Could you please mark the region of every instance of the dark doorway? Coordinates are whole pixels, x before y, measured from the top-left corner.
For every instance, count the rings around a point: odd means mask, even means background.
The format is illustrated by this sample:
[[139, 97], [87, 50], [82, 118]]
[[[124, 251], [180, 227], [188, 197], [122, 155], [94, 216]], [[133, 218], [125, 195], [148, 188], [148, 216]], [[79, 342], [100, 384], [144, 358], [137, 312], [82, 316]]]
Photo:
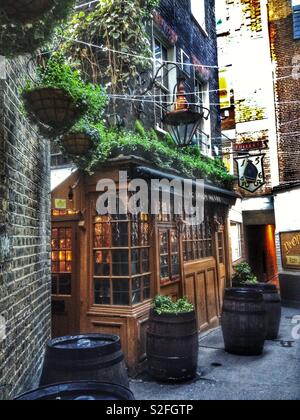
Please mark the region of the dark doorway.
[[264, 282], [271, 282], [278, 283], [278, 270], [276, 254], [275, 231], [275, 225], [263, 225], [261, 226], [248, 226], [247, 229], [248, 256], [249, 262], [253, 270], [259, 281]]

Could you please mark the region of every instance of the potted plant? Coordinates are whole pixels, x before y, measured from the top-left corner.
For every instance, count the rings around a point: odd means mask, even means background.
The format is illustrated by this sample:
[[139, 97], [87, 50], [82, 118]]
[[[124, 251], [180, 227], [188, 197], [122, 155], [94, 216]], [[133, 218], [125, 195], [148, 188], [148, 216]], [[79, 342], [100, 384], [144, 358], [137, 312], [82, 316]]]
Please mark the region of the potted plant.
[[61, 146], [67, 154], [73, 157], [77, 156], [78, 157], [86, 156], [89, 152], [96, 148], [99, 143], [101, 138], [100, 131], [97, 124], [92, 125], [88, 120], [82, 118], [76, 125], [71, 128], [69, 132], [65, 134], [61, 137], [60, 142]]
[[39, 126], [43, 134], [51, 137], [55, 137], [69, 130], [85, 115], [88, 117], [92, 114], [95, 119], [98, 111], [101, 117], [100, 109], [102, 110], [106, 100], [103, 90], [100, 86], [96, 86], [89, 83], [85, 83], [81, 78], [80, 73], [68, 63], [66, 63], [62, 55], [55, 53], [50, 59], [45, 66], [38, 66], [36, 81], [29, 80], [26, 85], [22, 95], [27, 114], [31, 120]]
[[196, 315], [193, 305], [185, 298], [173, 302], [170, 297], [158, 295], [153, 301], [153, 307], [150, 312], [149, 325], [147, 336], [147, 348], [148, 368], [151, 376], [161, 381], [183, 381], [193, 379], [197, 373], [198, 361], [198, 335]]
[[46, 44], [51, 38], [55, 28], [59, 23], [64, 21], [67, 17], [75, 4], [75, 0], [1, 0], [0, 11], [0, 54], [9, 58], [25, 54], [31, 54], [39, 48]]
[[245, 287], [248, 285], [254, 285], [258, 284], [258, 281], [256, 276], [254, 275], [250, 266], [246, 261], [235, 266], [235, 273], [232, 279], [232, 283], [233, 287]]

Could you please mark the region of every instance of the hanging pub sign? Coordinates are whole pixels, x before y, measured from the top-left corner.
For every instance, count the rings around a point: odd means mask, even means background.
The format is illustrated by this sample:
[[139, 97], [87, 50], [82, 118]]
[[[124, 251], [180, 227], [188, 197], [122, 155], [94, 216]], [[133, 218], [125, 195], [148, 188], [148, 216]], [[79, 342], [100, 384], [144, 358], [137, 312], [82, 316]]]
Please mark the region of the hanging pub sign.
[[257, 141], [253, 141], [249, 142], [239, 143], [234, 144], [233, 149], [234, 152], [246, 152], [254, 150], [265, 150], [269, 148], [268, 143], [270, 142], [267, 140], [261, 140]]
[[265, 184], [264, 162], [265, 154], [261, 154], [259, 155], [247, 156], [235, 158], [238, 167], [238, 171], [239, 187], [251, 193], [255, 193], [259, 189]]
[[280, 234], [281, 244], [282, 264], [284, 269], [293, 270], [300, 270], [300, 231], [295, 231], [293, 232], [286, 232]]

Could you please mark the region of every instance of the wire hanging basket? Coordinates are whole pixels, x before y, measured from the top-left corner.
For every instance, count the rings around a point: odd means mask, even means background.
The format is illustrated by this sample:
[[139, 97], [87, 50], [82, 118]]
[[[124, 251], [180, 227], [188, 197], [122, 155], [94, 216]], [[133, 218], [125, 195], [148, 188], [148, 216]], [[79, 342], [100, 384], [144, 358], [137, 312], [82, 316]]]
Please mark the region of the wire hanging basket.
[[84, 156], [91, 150], [93, 146], [93, 142], [91, 138], [88, 134], [84, 133], [72, 133], [72, 132], [63, 136], [61, 140], [61, 144], [62, 146], [68, 154], [75, 156]]
[[86, 107], [82, 104], [76, 103], [66, 90], [54, 88], [37, 88], [23, 93], [23, 97], [25, 108], [31, 120], [39, 126], [42, 130], [42, 134], [52, 137], [62, 134], [69, 130], [82, 116], [86, 110]]

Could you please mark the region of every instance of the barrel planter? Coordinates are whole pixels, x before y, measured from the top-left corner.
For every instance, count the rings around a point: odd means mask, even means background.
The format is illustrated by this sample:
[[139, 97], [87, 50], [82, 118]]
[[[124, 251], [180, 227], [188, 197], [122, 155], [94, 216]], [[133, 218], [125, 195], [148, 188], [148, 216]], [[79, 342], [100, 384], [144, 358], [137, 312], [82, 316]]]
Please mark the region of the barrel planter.
[[25, 108], [29, 115], [37, 124], [41, 124], [45, 130], [49, 129], [49, 133], [53, 133], [60, 134], [70, 129], [82, 116], [85, 110], [83, 105], [75, 103], [73, 99], [65, 90], [53, 88], [38, 88], [24, 93], [23, 97]]
[[83, 156], [87, 154], [92, 148], [93, 146], [93, 142], [91, 138], [91, 137], [84, 133], [70, 133], [65, 135], [64, 135], [61, 140], [61, 144], [67, 153], [71, 155], [78, 156]]
[[44, 363], [40, 382], [40, 386], [44, 386], [59, 383], [75, 381], [97, 381], [111, 383], [128, 387], [129, 385], [128, 377], [123, 354], [119, 337], [113, 335], [91, 334], [65, 337], [59, 338], [49, 341], [47, 345]]
[[233, 354], [245, 356], [257, 356], [263, 353], [266, 334], [266, 309], [263, 294], [259, 291], [246, 288], [234, 288], [225, 290], [223, 310], [221, 322], [226, 352]]
[[122, 386], [109, 383], [81, 381], [77, 383], [76, 382], [57, 384], [51, 386], [45, 387], [29, 392], [18, 397], [14, 400], [24, 401], [55, 400], [91, 401], [104, 400], [113, 400], [126, 401], [135, 400], [133, 393], [129, 389]]
[[250, 285], [246, 287], [256, 290], [261, 291], [264, 297], [266, 309], [266, 318], [267, 322], [266, 337], [267, 340], [274, 340], [278, 339], [282, 312], [281, 298], [275, 285], [266, 283], [259, 283], [255, 285]]
[[198, 364], [198, 336], [196, 316], [195, 311], [189, 313], [173, 314], [166, 314], [158, 315], [153, 309], [150, 313], [149, 326], [147, 333], [147, 353], [149, 374], [154, 378], [160, 381], [184, 381], [192, 379], [196, 376]]
[[5, 13], [8, 18], [13, 21], [22, 23], [26, 23], [31, 22], [39, 18], [42, 18], [44, 14], [48, 12], [54, 7], [55, 1], [53, 0], [1, 0], [0, 10], [2, 9]]

